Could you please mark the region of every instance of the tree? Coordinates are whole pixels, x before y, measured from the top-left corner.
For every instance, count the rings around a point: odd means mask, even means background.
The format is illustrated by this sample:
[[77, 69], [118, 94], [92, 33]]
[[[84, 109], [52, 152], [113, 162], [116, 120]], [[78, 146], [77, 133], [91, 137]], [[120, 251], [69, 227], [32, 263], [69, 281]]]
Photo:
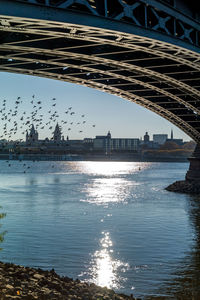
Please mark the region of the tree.
[[194, 141], [189, 141], [191, 142], [187, 142], [181, 147], [186, 150], [191, 150], [192, 152], [195, 148], [196, 144]]
[[177, 143], [170, 141], [168, 141], [164, 143], [160, 148], [160, 150], [171, 150], [180, 149], [180, 146], [176, 144]]

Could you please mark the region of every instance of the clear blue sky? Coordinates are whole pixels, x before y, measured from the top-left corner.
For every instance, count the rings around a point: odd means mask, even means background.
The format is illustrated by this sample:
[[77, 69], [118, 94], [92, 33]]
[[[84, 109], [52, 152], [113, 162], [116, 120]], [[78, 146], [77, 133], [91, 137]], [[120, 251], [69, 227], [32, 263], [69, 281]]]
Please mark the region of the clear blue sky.
[[[0, 72], [0, 79], [1, 85], [0, 106], [1, 108], [4, 99], [6, 99], [6, 112], [13, 108], [17, 97], [20, 96], [22, 102], [19, 106], [17, 116], [11, 117], [11, 121], [0, 120], [1, 128], [7, 122], [7, 127], [11, 129], [15, 120], [18, 124], [17, 134], [14, 139], [26, 137], [22, 133], [26, 130], [27, 126], [22, 125], [20, 118], [25, 110], [24, 118], [29, 116], [34, 106], [31, 103], [33, 93], [37, 101], [41, 101], [42, 109], [37, 113], [43, 115], [42, 120], [43, 124], [47, 123], [52, 112], [57, 111], [56, 115], [60, 116], [56, 118], [61, 126], [61, 119], [68, 122], [61, 127], [65, 138], [68, 134], [70, 139], [81, 139], [85, 137], [89, 137], [93, 138], [97, 135], [106, 135], [109, 129], [113, 137], [123, 137], [138, 138], [142, 137], [147, 130], [151, 139], [153, 134], [164, 133], [170, 134], [172, 128], [174, 131], [174, 138], [182, 138], [185, 140], [190, 140], [189, 137], [176, 127], [154, 113], [147, 110], [140, 106], [115, 96], [111, 95], [92, 89], [81, 86], [59, 81], [36, 77]], [[48, 127], [55, 127], [55, 121], [43, 129], [41, 124], [38, 129], [39, 138], [51, 137], [53, 130]], [[68, 107], [72, 107], [73, 115], [64, 114]], [[56, 107], [52, 107], [53, 102], [52, 97], [56, 97]], [[51, 109], [51, 113], [47, 112]], [[83, 124], [83, 120], [87, 122]], [[94, 123], [97, 126], [93, 127]], [[83, 117], [80, 115], [86, 115]]]

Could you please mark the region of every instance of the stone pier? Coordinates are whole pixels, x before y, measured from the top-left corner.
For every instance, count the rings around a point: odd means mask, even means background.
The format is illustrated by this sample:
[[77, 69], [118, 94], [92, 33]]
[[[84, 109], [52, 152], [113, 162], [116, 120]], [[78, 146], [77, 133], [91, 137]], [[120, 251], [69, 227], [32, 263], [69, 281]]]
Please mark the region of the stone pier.
[[188, 181], [193, 181], [197, 183], [199, 182], [200, 184], [200, 144], [197, 144], [195, 149], [191, 157], [187, 159], [191, 162], [190, 163], [189, 170], [187, 171], [185, 179]]
[[193, 194], [200, 194], [200, 144], [197, 144], [195, 149], [191, 157], [189, 158], [188, 159], [190, 163], [189, 169], [186, 174], [185, 179], [186, 180], [181, 181], [177, 181], [167, 187], [166, 190], [174, 192], [184, 193]]

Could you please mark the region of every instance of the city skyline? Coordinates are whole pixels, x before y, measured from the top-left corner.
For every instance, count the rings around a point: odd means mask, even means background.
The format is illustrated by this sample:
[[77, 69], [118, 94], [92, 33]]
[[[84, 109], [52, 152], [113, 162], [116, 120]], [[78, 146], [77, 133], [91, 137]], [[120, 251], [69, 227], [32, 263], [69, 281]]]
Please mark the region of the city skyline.
[[[151, 140], [153, 141], [155, 135], [157, 136], [162, 135], [166, 135], [167, 140], [168, 138], [173, 140], [174, 139], [174, 135], [173, 128], [169, 134], [165, 132], [159, 134], [154, 134], [154, 133], [149, 134], [149, 132], [145, 132], [143, 136], [141, 137], [136, 136], [128, 137], [126, 138], [132, 138], [139, 139], [144, 141], [145, 139], [145, 135], [148, 134], [150, 142]], [[53, 131], [51, 136], [46, 136], [44, 139], [48, 138], [49, 140], [53, 140], [55, 135], [56, 128], [60, 127], [59, 128], [61, 133], [61, 140], [67, 140], [69, 139], [69, 135], [64, 135], [64, 133], [62, 130], [62, 126], [61, 126], [58, 121], [53, 129], [52, 127]], [[85, 136], [81, 139], [85, 139], [89, 138], [94, 139], [96, 138], [94, 137], [105, 136], [108, 134], [110, 134], [113, 138], [112, 133], [110, 130], [107, 130], [107, 132], [105, 132], [100, 135], [90, 136], [92, 137]], [[31, 124], [31, 128], [25, 132], [25, 136], [23, 140], [26, 140], [27, 135], [31, 135], [31, 132], [34, 127], [34, 131], [35, 129], [35, 128], [34, 124]], [[40, 138], [40, 134], [39, 130], [36, 130], [38, 140], [43, 140]], [[120, 137], [116, 137], [116, 135], [114, 138], [122, 138]], [[73, 141], [73, 138], [72, 139]]]
[[[30, 103], [34, 94], [37, 99], [42, 102], [41, 114], [45, 115], [41, 123], [48, 122], [48, 110], [52, 103], [52, 99], [56, 97], [56, 110], [59, 116], [53, 124], [57, 122], [62, 125], [65, 138], [68, 135], [70, 139], [83, 139], [83, 137], [93, 137], [97, 135], [101, 135], [107, 133], [109, 129], [114, 137], [119, 137], [123, 138], [134, 137], [142, 138], [147, 130], [151, 138], [154, 133], [166, 133], [169, 135], [172, 128], [176, 137], [186, 140], [191, 140], [188, 136], [174, 125], [154, 113], [135, 104], [115, 96], [81, 86], [59, 81], [24, 75], [17, 75], [9, 73], [0, 73], [1, 85], [2, 86], [0, 104], [5, 98], [7, 101], [7, 106], [12, 108], [14, 102], [19, 96], [22, 102], [19, 115], [24, 111], [28, 114], [32, 112]], [[76, 113], [68, 118], [66, 126], [60, 123], [65, 117], [64, 110], [70, 107]], [[38, 127], [41, 139], [53, 135], [48, 126], [45, 128]], [[73, 125], [68, 132], [68, 125], [72, 122], [76, 124], [83, 120], [80, 116], [84, 115], [85, 122], [80, 129]], [[23, 131], [18, 130], [14, 137], [18, 139], [24, 138]], [[19, 116], [16, 116], [16, 121], [20, 126], [20, 121]], [[1, 128], [3, 125], [4, 120], [0, 120]], [[26, 130], [25, 127], [20, 129]]]

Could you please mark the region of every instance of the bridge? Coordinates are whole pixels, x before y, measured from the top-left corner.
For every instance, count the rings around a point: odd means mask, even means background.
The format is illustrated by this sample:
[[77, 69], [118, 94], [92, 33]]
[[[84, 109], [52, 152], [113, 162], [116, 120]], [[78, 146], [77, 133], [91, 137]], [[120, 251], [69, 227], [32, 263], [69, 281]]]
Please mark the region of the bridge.
[[19, 73], [55, 79], [83, 85], [116, 95], [136, 103], [156, 113], [177, 126], [193, 139], [200, 144], [200, 1], [192, 0], [56, 0], [0, 0], [0, 71]]

